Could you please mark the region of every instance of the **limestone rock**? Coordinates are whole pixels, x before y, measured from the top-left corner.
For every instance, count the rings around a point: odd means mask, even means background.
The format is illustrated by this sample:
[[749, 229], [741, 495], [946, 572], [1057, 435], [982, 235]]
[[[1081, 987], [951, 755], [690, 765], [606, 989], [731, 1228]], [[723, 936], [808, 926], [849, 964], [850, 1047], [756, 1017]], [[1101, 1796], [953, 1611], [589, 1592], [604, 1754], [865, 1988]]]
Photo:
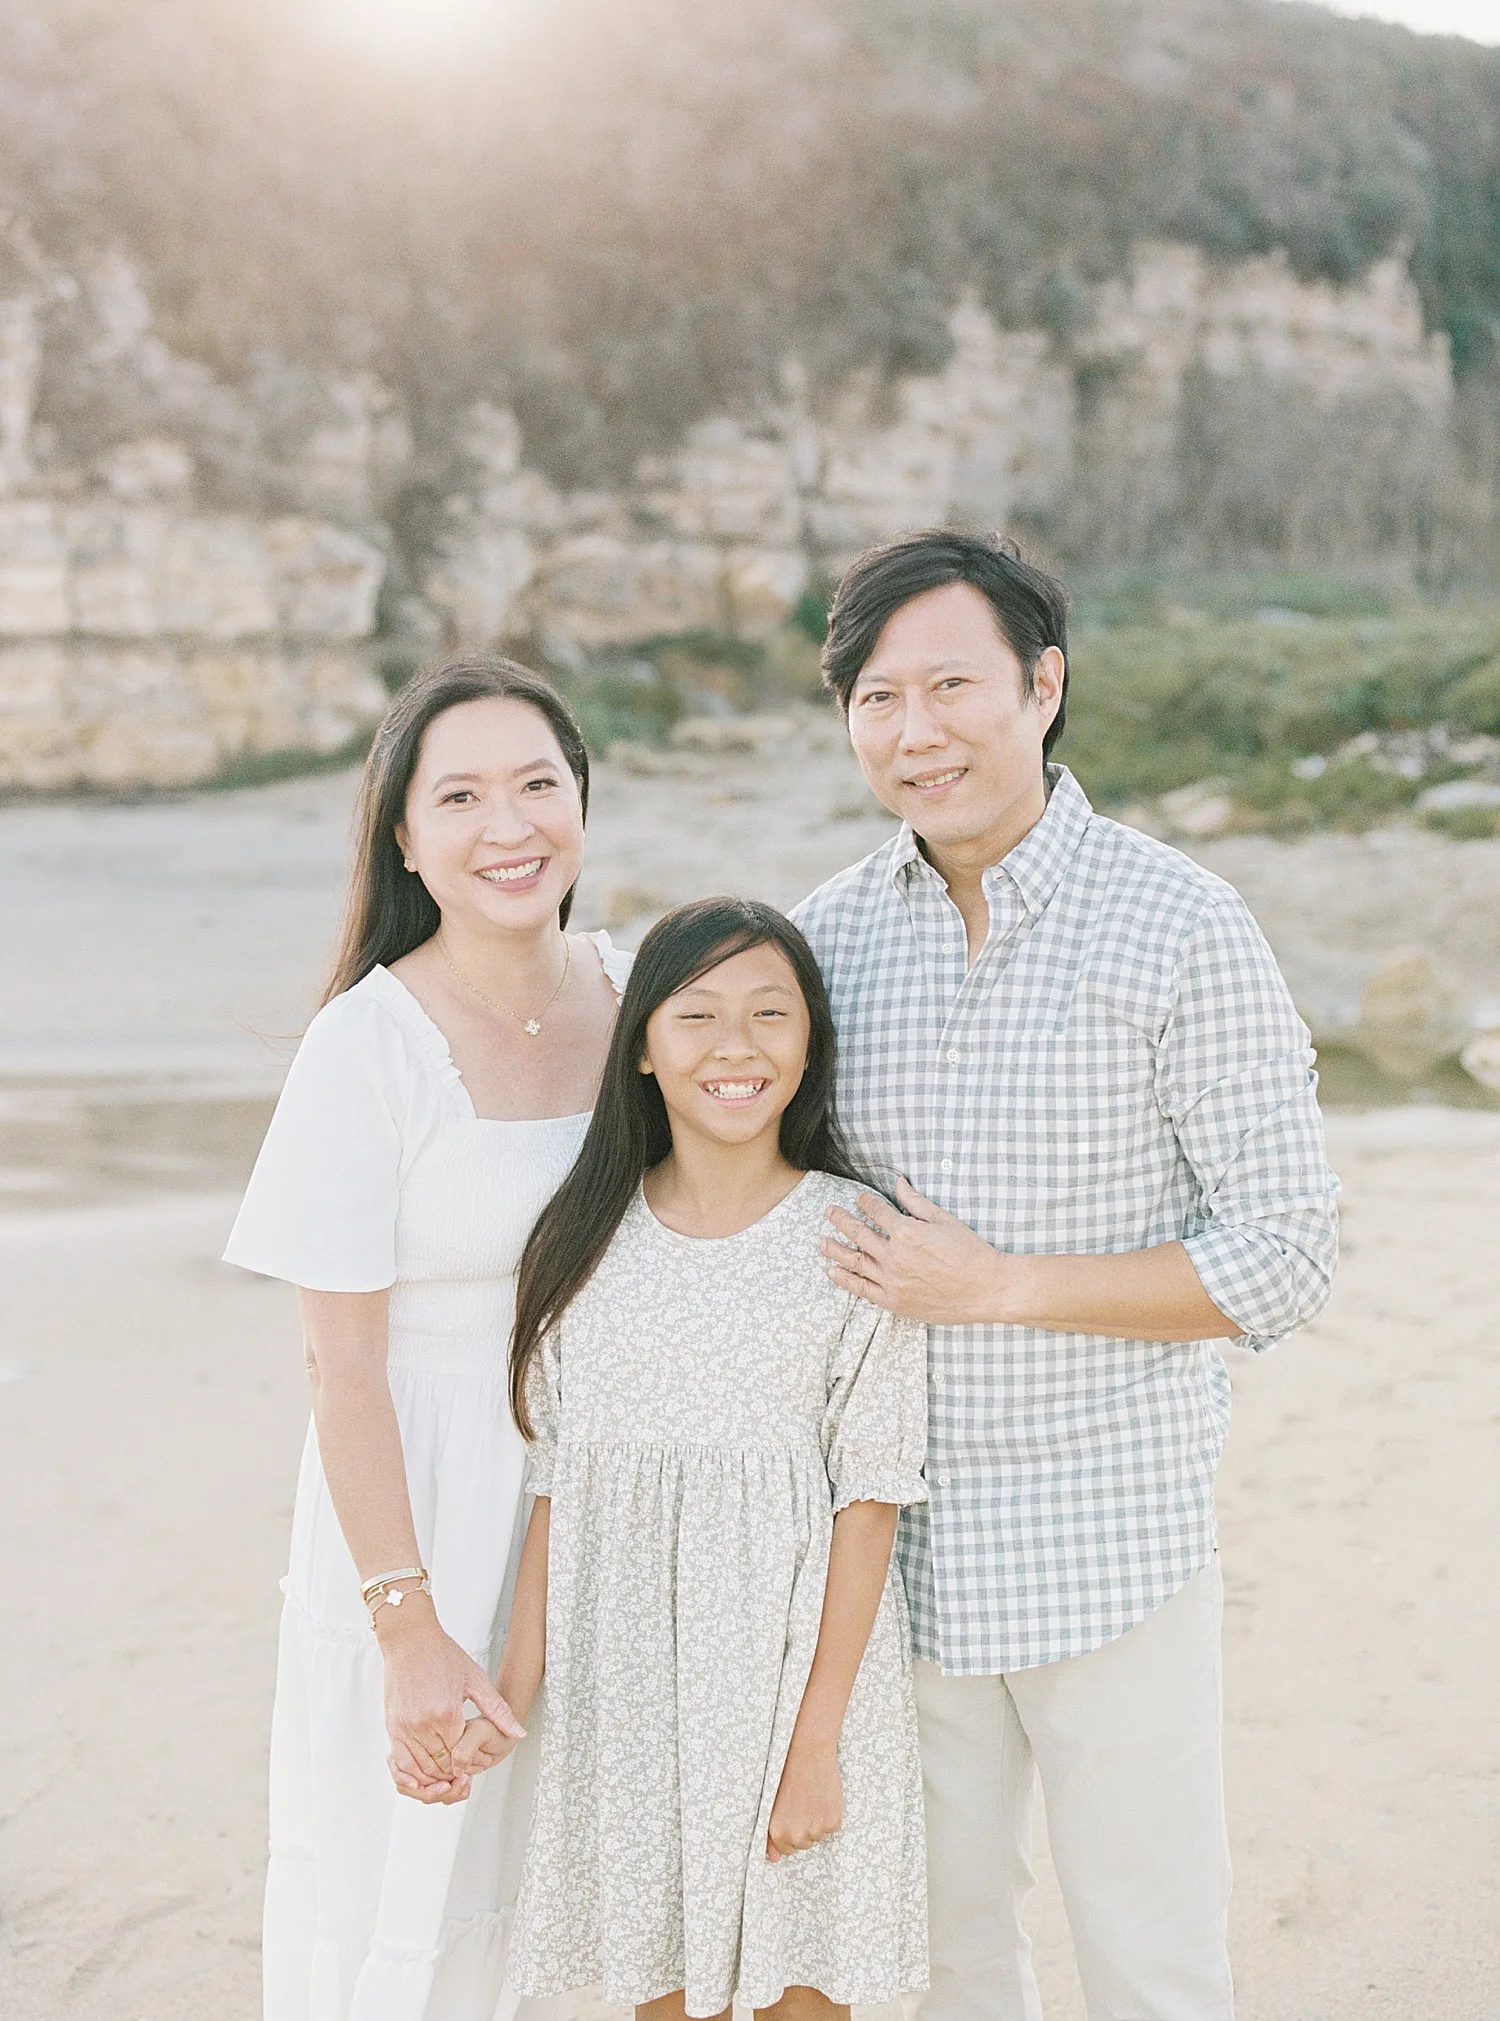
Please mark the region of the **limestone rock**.
[[30, 428], [42, 358], [39, 295], [34, 289], [0, 302], [0, 493], [31, 477]]
[[[596, 651], [694, 631], [775, 640], [808, 587], [868, 543], [918, 525], [1031, 523], [1054, 545], [1103, 559], [1151, 551], [1191, 527], [1258, 523], [1262, 492], [1286, 503], [1287, 542], [1328, 555], [1390, 547], [1389, 527], [1428, 525], [1455, 397], [1445, 338], [1427, 332], [1409, 272], [1394, 256], [1348, 288], [1300, 280], [1281, 256], [1217, 263], [1190, 246], [1138, 245], [1125, 278], [1093, 288], [1072, 331], [1003, 330], [975, 299], [960, 300], [950, 317], [951, 355], [940, 371], [888, 381], [868, 369], [816, 389], [794, 359], [757, 409], [700, 418], [616, 486], [565, 488], [531, 467], [515, 413], [481, 399], [458, 422], [451, 489], [405, 583], [400, 635], [429, 649], [534, 638], [564, 664]], [[182, 783], [248, 751], [337, 748], [384, 703], [359, 649], [372, 632], [389, 542], [378, 524], [413, 456], [409, 426], [392, 393], [369, 374], [328, 375], [268, 362], [241, 386], [171, 352], [155, 330], [141, 277], [115, 253], [65, 276], [32, 249], [19, 262], [26, 289], [0, 304], [0, 781], [14, 785]], [[102, 369], [115, 405], [80, 468], [65, 468], [32, 415], [55, 320], [76, 354]], [[1205, 780], [1141, 815], [1186, 839], [1213, 837], [1233, 825], [1233, 796]], [[813, 691], [811, 665], [785, 687]], [[1383, 1045], [1379, 991], [1369, 1027]]]
[[237, 758], [285, 750], [321, 753], [339, 749], [378, 720], [389, 698], [355, 644], [195, 643], [154, 639], [134, 643], [75, 639], [0, 645], [0, 790], [57, 791], [83, 787], [106, 791], [201, 784]]
[[99, 473], [112, 496], [130, 505], [161, 499], [177, 501], [185, 498], [192, 488], [194, 469], [192, 457], [182, 443], [157, 437], [148, 437], [116, 445], [99, 461]]
[[1460, 1056], [1462, 1065], [1471, 1076], [1483, 1086], [1500, 1094], [1500, 1027], [1479, 1032], [1464, 1049]]
[[327, 521], [290, 517], [270, 521], [263, 531], [272, 573], [272, 592], [277, 631], [289, 638], [350, 641], [368, 636], [374, 628], [376, 602], [385, 570], [385, 558], [369, 541]]
[[1474, 779], [1448, 781], [1426, 789], [1418, 795], [1414, 804], [1418, 812], [1425, 813], [1447, 813], [1478, 809], [1500, 809], [1500, 783]]
[[273, 637], [352, 640], [371, 633], [385, 558], [368, 540], [327, 522], [303, 518], [257, 521], [246, 516], [179, 513], [160, 505], [122, 504], [111, 498], [66, 505], [39, 498], [0, 499], [0, 636], [198, 637], [225, 641]]
[[1430, 954], [1421, 949], [1404, 949], [1389, 954], [1368, 977], [1362, 993], [1355, 1039], [1361, 1050], [1382, 1071], [1398, 1079], [1415, 1082], [1434, 1067], [1461, 1054], [1472, 1029], [1472, 996], [1464, 985], [1444, 972]]
[[0, 636], [18, 638], [54, 635], [70, 629], [68, 556], [55, 509], [48, 501], [36, 499], [0, 499]]
[[1231, 826], [1235, 813], [1235, 802], [1226, 782], [1214, 780], [1195, 783], [1161, 795], [1157, 804], [1171, 831], [1183, 836], [1200, 839], [1222, 834]]

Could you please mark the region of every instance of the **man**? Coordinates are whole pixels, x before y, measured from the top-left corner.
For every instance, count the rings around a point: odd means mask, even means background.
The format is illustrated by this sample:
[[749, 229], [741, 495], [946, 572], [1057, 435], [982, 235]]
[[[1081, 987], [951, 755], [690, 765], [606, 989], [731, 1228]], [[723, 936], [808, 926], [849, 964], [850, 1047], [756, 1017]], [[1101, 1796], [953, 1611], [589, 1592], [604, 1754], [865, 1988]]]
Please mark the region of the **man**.
[[845, 575], [831, 612], [823, 666], [871, 789], [904, 824], [895, 839], [812, 894], [796, 914], [823, 964], [839, 1029], [842, 1115], [856, 1152], [900, 1177], [897, 1210], [869, 1195], [867, 1222], [840, 1213], [826, 1247], [837, 1283], [929, 1326], [929, 1506], [903, 1522], [900, 1550], [913, 1621], [928, 1814], [933, 1979], [922, 2021], [1034, 2021], [1041, 2008], [1022, 1923], [1036, 1769], [1091, 2021], [1227, 2021], [1233, 2010], [1225, 1928], [1230, 1882], [1221, 1773], [1220, 1614], [1213, 1489], [1230, 1401], [1217, 1338], [1267, 1348], [1325, 1304], [1336, 1256], [1335, 1181], [1325, 1164], [1309, 1040], [1260, 932], [1236, 892], [1167, 846], [1095, 814], [1070, 772], [1048, 760], [1063, 726], [1067, 678], [1064, 592], [1005, 543], [941, 530], [866, 553]]

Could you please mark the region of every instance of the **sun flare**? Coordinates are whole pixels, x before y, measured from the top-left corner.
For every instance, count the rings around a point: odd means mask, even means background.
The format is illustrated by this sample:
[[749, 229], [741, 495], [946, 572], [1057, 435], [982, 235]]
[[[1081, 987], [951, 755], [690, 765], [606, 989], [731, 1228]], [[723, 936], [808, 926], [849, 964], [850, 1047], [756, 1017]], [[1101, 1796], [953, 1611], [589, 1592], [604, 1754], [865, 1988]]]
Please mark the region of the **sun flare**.
[[506, 11], [504, 0], [330, 0], [333, 23], [341, 33], [373, 49], [412, 54], [448, 48], [491, 25]]

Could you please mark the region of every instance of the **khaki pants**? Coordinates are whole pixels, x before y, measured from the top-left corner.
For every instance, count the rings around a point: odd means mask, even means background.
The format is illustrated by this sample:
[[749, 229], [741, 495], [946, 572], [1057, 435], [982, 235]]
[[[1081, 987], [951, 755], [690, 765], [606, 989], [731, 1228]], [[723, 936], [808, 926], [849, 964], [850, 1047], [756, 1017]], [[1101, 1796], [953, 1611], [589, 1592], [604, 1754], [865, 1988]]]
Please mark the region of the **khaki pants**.
[[1006, 1675], [945, 1677], [932, 1662], [915, 1664], [927, 1811], [932, 1987], [919, 2009], [919, 2021], [1039, 2021], [1042, 2009], [1020, 1912], [1030, 1887], [1031, 1806], [1035, 1772], [1043, 1787], [1050, 1844], [1067, 1911], [1090, 2021], [1232, 2021], [1233, 1997], [1226, 1945], [1230, 1875], [1221, 1768], [1220, 1575], [1216, 1559], [1155, 1613], [1116, 1640], [1080, 1657]]

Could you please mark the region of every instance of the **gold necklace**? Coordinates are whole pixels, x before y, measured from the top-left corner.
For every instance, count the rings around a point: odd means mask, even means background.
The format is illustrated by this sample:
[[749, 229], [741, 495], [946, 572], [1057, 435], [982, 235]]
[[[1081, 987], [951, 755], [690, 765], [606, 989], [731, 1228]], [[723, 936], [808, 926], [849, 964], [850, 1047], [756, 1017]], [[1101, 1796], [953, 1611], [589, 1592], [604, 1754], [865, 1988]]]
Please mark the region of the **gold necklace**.
[[558, 984], [540, 1013], [530, 1018], [522, 1018], [520, 1014], [494, 999], [478, 988], [449, 958], [439, 936], [435, 941], [438, 953], [457, 980], [477, 998], [491, 1008], [500, 1012], [518, 1022], [527, 1034], [534, 1037], [540, 1035], [542, 1028], [541, 1019], [546, 1016], [558, 999], [568, 977], [571, 955], [570, 944], [564, 934], [565, 957], [562, 974]]

